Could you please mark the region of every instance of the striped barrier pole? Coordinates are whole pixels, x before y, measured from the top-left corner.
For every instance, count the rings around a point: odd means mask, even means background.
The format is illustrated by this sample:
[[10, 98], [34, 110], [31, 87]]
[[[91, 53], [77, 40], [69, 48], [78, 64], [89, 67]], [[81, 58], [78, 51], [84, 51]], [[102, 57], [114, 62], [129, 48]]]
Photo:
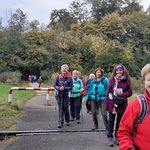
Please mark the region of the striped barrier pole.
[[50, 102], [49, 95], [49, 90], [47, 90], [46, 101], [45, 106], [49, 106], [50, 105], [49, 100]]
[[8, 103], [11, 104], [13, 100], [12, 94], [14, 90], [27, 90], [40, 91], [47, 91], [46, 100], [46, 101], [45, 105], [48, 106], [49, 104], [49, 93], [50, 91], [54, 91], [54, 88], [53, 87], [45, 88], [40, 88], [26, 87], [13, 87], [9, 90], [8, 99]]

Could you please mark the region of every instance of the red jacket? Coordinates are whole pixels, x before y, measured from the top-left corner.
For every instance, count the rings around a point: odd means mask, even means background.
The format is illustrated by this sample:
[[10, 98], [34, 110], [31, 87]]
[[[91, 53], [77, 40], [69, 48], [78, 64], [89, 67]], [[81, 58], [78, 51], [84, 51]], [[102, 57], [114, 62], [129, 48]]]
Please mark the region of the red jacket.
[[[150, 114], [148, 114], [146, 118], [143, 120], [141, 124], [139, 124], [138, 123], [136, 136], [133, 144], [132, 138], [134, 131], [134, 125], [136, 120], [139, 115], [140, 111], [140, 105], [136, 97], [135, 99], [131, 101], [127, 107], [127, 108], [121, 120], [119, 128], [117, 134], [118, 139], [120, 147], [120, 150], [126, 150], [129, 148], [136, 148], [133, 146], [135, 146], [141, 150], [149, 150], [150, 148]], [[149, 109], [150, 107], [150, 97], [146, 91], [145, 90], [144, 94], [148, 101]]]
[[86, 83], [84, 79], [82, 78], [84, 77], [80, 77], [80, 78], [82, 81], [84, 89], [81, 93], [82, 96], [85, 96], [86, 94]]
[[71, 73], [69, 71], [66, 73], [66, 77], [69, 77], [67, 78], [71, 77]]

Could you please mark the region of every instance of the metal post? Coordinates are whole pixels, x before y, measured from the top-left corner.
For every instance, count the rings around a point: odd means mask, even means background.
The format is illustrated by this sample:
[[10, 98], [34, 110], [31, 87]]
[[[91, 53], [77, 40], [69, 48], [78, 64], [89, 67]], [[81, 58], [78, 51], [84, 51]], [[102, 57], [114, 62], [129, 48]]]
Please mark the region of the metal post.
[[50, 102], [49, 95], [49, 90], [47, 90], [46, 101], [45, 106], [49, 106], [50, 105], [49, 100]]
[[12, 90], [10, 90], [8, 96], [8, 102], [10, 105], [13, 99], [12, 98]]

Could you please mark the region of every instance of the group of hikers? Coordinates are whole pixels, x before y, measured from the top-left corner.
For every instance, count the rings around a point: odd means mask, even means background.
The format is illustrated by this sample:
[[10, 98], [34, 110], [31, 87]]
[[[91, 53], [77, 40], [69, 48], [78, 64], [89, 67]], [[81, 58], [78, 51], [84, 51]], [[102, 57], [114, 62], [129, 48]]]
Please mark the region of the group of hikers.
[[41, 75], [38, 79], [36, 75], [28, 75], [28, 81], [31, 83], [37, 82], [38, 84], [39, 89], [41, 86], [42, 80], [43, 82]]
[[[67, 64], [61, 65], [61, 70], [54, 83], [54, 87], [56, 92], [56, 98], [58, 105], [59, 111], [58, 128], [62, 128], [65, 121], [67, 126], [70, 126], [70, 121], [76, 121], [77, 124], [80, 124], [81, 119], [80, 113], [82, 106], [83, 97], [86, 104], [87, 112], [92, 114], [93, 124], [92, 130], [96, 130], [99, 128], [98, 119], [99, 110], [100, 110], [103, 120], [107, 135], [107, 142], [108, 146], [119, 145], [121, 150], [147, 150], [150, 145], [150, 130], [148, 130], [148, 123], [150, 123], [150, 116], [148, 115], [143, 119], [142, 124], [140, 124], [135, 128], [136, 120], [139, 116], [141, 112], [141, 108], [139, 103], [138, 98], [133, 99], [128, 105], [128, 97], [132, 96], [132, 91], [131, 78], [125, 66], [121, 65], [115, 65], [109, 80], [104, 74], [104, 70], [101, 68], [97, 68], [94, 72], [89, 75], [89, 78], [86, 82], [83, 78], [81, 74], [78, 70], [73, 70], [71, 74], [69, 71], [69, 68]], [[145, 82], [145, 86], [144, 98], [150, 107], [150, 64], [148, 64], [142, 68], [141, 74]], [[114, 125], [115, 127], [115, 133], [114, 130]]]

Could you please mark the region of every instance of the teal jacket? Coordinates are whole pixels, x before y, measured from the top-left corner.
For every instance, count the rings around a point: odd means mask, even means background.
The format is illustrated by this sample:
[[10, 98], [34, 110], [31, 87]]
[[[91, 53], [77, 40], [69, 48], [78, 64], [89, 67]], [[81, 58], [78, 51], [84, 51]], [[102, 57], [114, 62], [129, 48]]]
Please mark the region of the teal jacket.
[[91, 82], [89, 91], [88, 95], [88, 99], [92, 100], [96, 101], [95, 100], [99, 102], [105, 101], [106, 95], [108, 89], [109, 83], [109, 81], [107, 77], [102, 76], [100, 79], [101, 80], [97, 80], [95, 79]]
[[72, 76], [73, 86], [73, 88], [70, 94], [70, 97], [77, 97], [81, 96], [81, 93], [84, 89], [84, 87], [81, 79], [77, 78], [73, 78]]
[[86, 103], [89, 99], [90, 86], [90, 85], [93, 80], [94, 79], [88, 79], [86, 82], [86, 89], [87, 87], [85, 98], [84, 96], [84, 100]]

